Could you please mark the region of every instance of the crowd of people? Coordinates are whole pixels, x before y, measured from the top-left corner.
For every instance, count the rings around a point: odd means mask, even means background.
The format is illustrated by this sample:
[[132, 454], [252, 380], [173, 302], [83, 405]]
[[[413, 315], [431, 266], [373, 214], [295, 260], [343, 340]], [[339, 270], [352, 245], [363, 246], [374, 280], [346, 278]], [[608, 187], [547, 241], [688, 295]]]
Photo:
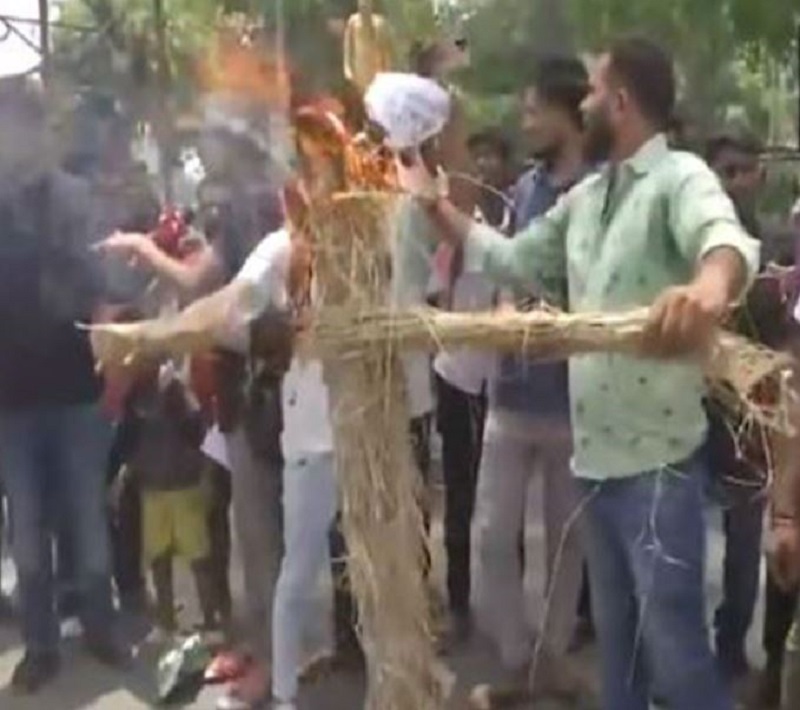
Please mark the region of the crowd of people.
[[[538, 697], [555, 697], [573, 704], [595, 700], [606, 710], [647, 710], [653, 701], [676, 710], [733, 710], [735, 695], [756, 707], [800, 707], [800, 642], [790, 630], [797, 617], [800, 550], [793, 442], [776, 437], [739, 441], [738, 429], [707, 395], [697, 353], [722, 322], [775, 349], [793, 350], [793, 251], [760, 227], [757, 208], [764, 177], [760, 142], [738, 131], [712, 135], [701, 155], [682, 149], [671, 134], [677, 85], [670, 57], [650, 42], [628, 37], [612, 45], [589, 69], [578, 58], [556, 57], [533, 61], [520, 98], [526, 164], [498, 127], [467, 134], [460, 99], [448, 82], [452, 54], [438, 45], [415, 50], [416, 72], [450, 97], [444, 128], [402, 161], [416, 186], [436, 183], [434, 165], [452, 174], [449, 196], [430, 188], [407, 195], [398, 214], [393, 297], [402, 308], [429, 303], [454, 311], [551, 308], [598, 312], [652, 306], [645, 340], [651, 359], [599, 354], [555, 363], [464, 350], [403, 358], [410, 406], [409, 436], [423, 480], [430, 486], [433, 428], [441, 438], [447, 611], [445, 649], [478, 635], [490, 640], [505, 671], [504, 681], [474, 688], [474, 707], [528, 707]], [[2, 607], [19, 625], [26, 652], [10, 680], [15, 692], [41, 691], [60, 671], [60, 620], [79, 616], [87, 651], [107, 665], [124, 668], [132, 656], [118, 625], [118, 610], [150, 615], [160, 643], [178, 633], [173, 560], [184, 560], [195, 582], [202, 634], [223, 650], [208, 671], [229, 683], [221, 708], [295, 708], [318, 575], [329, 565], [334, 582], [333, 666], [363, 664], [339, 518], [332, 428], [321, 364], [292, 357], [293, 328], [313, 302], [312, 256], [304, 226], [308, 201], [335, 190], [337, 176], [298, 138], [298, 173], [288, 189], [271, 169], [269, 147], [232, 124], [208, 122], [197, 145], [205, 172], [191, 218], [166, 210], [133, 160], [123, 117], [103, 102], [87, 107], [93, 138], [62, 156], [53, 151], [45, 104], [37, 87], [23, 77], [0, 81], [0, 470], [18, 587]], [[220, 346], [206, 357], [158, 361], [97, 373], [88, 334], [74, 325], [155, 317], [175, 313], [174, 326], [201, 313]], [[706, 617], [705, 553], [708, 509], [721, 511], [725, 541], [723, 592], [710, 643]], [[764, 641], [767, 664], [755, 687], [743, 687], [751, 672], [746, 648], [760, 589], [765, 518], [773, 529], [773, 564], [768, 565]], [[596, 639], [602, 691], [578, 667], [575, 650]], [[532, 571], [525, 530], [535, 522], [545, 529], [545, 564]], [[235, 601], [230, 582], [232, 536], [243, 574], [243, 598]], [[299, 105], [294, 111], [335, 131], [340, 118]], [[541, 578], [544, 597], [532, 605], [525, 576]], [[250, 356], [255, 338], [269, 344], [270, 357]], [[542, 611], [531, 627], [529, 607]]]

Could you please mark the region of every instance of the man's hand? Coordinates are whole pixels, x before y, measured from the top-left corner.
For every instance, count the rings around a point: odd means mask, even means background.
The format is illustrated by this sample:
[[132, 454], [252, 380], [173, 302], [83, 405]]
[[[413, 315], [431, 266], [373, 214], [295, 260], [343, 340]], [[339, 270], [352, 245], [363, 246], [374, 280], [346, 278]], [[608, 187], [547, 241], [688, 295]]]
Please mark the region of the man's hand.
[[721, 246], [704, 255], [692, 284], [669, 288], [653, 303], [650, 320], [645, 330], [644, 341], [645, 353], [653, 357], [674, 357], [702, 352], [708, 346], [730, 307], [740, 296], [747, 280], [747, 264], [741, 253], [732, 247]]
[[794, 521], [787, 519], [781, 519], [775, 523], [771, 535], [770, 550], [768, 554], [768, 561], [775, 580], [782, 589], [788, 592], [796, 590], [800, 579], [800, 528]]
[[704, 288], [701, 283], [686, 286], [672, 287], [663, 292], [652, 306], [649, 321], [645, 329], [644, 338], [645, 353], [654, 357], [673, 357], [701, 352], [708, 346], [727, 311], [728, 306], [727, 299], [720, 298], [715, 292]]

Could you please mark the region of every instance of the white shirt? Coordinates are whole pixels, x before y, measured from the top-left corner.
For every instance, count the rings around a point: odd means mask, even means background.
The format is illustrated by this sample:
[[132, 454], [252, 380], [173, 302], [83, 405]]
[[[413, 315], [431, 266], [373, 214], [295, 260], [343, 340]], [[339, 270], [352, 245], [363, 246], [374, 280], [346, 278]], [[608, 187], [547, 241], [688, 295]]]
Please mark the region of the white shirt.
[[[282, 443], [284, 458], [290, 460], [314, 454], [327, 453], [333, 451], [333, 437], [331, 428], [327, 385], [323, 381], [322, 365], [319, 361], [299, 361], [295, 357], [284, 380], [282, 401], [284, 420]], [[266, 236], [253, 251], [236, 277], [236, 281], [247, 282], [252, 288], [248, 296], [254, 300], [242, 308], [246, 311], [231, 319], [231, 323], [247, 323], [269, 307], [288, 308], [290, 300], [286, 289], [291, 253], [291, 239], [287, 230], [283, 229]], [[411, 417], [419, 417], [432, 411], [433, 405], [430, 358], [426, 353], [400, 355], [405, 371]], [[407, 287], [393, 289], [390, 299], [392, 306], [401, 307], [423, 304], [427, 288]]]
[[[333, 452], [333, 437], [330, 419], [328, 389], [323, 380], [322, 364], [318, 361], [304, 361], [294, 358], [283, 382], [282, 391], [283, 422], [282, 447], [284, 457], [288, 463], [306, 457]], [[287, 308], [290, 301], [286, 288], [291, 252], [291, 240], [288, 232], [284, 229], [265, 237], [251, 254], [235, 279], [250, 284], [255, 302], [251, 304], [255, 315], [268, 307]]]
[[[430, 221], [412, 198], [406, 197], [398, 201], [397, 210], [392, 220], [393, 226], [391, 235], [392, 281], [388, 307], [400, 310], [419, 307], [425, 304], [429, 290], [431, 254], [418, 248], [418, 243], [409, 237], [416, 229], [431, 229]], [[415, 418], [431, 413], [434, 407], [431, 356], [426, 352], [407, 352], [400, 355], [405, 370], [410, 417]], [[425, 268], [416, 268], [417, 263], [423, 263]]]
[[[467, 348], [439, 352], [434, 361], [434, 371], [451, 385], [464, 392], [475, 395], [480, 394], [494, 367], [495, 357], [490, 353]], [[454, 284], [452, 309], [457, 312], [484, 311], [492, 308], [495, 288], [481, 274], [464, 272], [460, 275]]]

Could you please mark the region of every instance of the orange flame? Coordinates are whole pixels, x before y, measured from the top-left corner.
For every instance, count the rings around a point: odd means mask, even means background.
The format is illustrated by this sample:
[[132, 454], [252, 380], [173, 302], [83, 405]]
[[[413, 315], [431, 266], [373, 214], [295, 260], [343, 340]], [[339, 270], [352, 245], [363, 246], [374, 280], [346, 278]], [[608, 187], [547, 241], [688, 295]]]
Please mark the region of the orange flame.
[[269, 106], [288, 107], [290, 82], [288, 66], [271, 48], [264, 34], [250, 29], [246, 31], [236, 26], [229, 25], [220, 27], [215, 42], [207, 56], [198, 63], [198, 74], [201, 87], [208, 93], [224, 93], [236, 95]]
[[295, 113], [293, 123], [299, 140], [306, 155], [317, 156], [321, 159], [334, 160], [340, 166], [343, 177], [343, 189], [347, 191], [394, 190], [398, 185], [394, 163], [388, 151], [374, 142], [365, 134], [352, 135], [345, 126], [343, 105], [334, 98], [325, 97], [304, 106]]

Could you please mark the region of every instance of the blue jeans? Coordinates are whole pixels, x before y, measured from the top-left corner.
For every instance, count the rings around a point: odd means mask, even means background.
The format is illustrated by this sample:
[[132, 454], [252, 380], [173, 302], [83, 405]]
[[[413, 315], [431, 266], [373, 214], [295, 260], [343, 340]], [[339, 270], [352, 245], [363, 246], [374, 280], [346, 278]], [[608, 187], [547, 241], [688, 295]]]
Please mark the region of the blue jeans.
[[10, 505], [14, 556], [18, 574], [22, 633], [27, 652], [37, 654], [57, 652], [59, 643], [59, 623], [56, 611], [56, 589], [53, 553], [54, 539], [60, 532], [68, 535], [74, 547], [77, 581], [81, 597], [81, 617], [87, 636], [95, 640], [108, 639], [113, 632], [114, 614], [110, 576], [110, 558], [107, 522], [105, 468], [112, 431], [94, 405], [33, 408], [15, 412], [0, 412], [0, 446], [3, 480]]
[[704, 515], [704, 462], [698, 457], [687, 462], [629, 478], [596, 482], [585, 480], [581, 483], [587, 496], [587, 542], [593, 610], [598, 629], [605, 710], [649, 710], [652, 690], [656, 687], [665, 705], [673, 710], [733, 710], [733, 701], [719, 673], [710, 645], [705, 615], [704, 573], [706, 534]]

